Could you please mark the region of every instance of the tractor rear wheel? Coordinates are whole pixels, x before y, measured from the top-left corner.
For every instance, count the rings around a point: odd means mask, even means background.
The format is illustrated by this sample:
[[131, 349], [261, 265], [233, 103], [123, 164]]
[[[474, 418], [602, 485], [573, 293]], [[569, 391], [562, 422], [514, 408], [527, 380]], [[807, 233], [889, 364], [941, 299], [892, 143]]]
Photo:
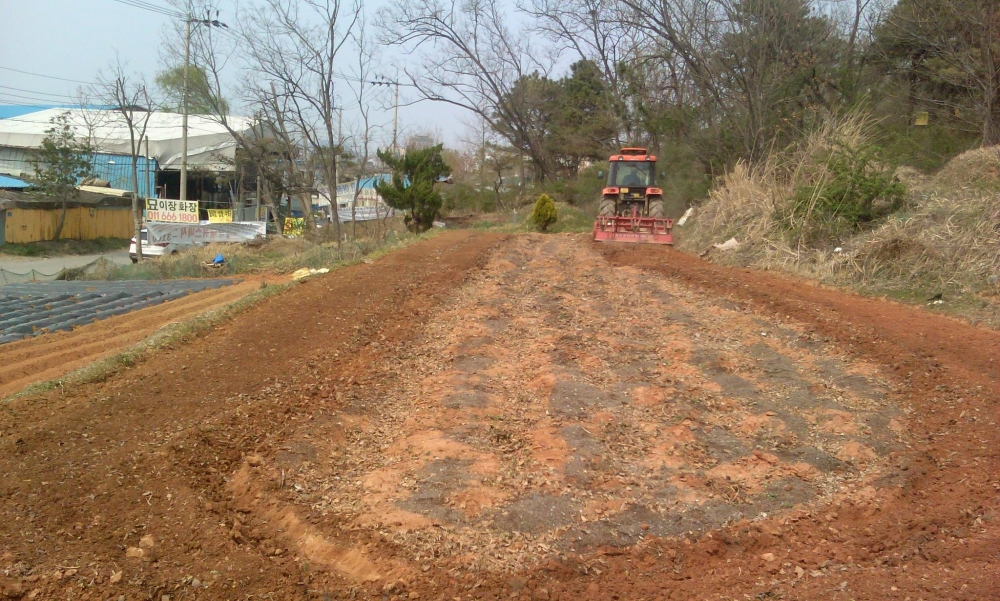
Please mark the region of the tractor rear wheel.
[[613, 216], [615, 213], [615, 204], [616, 204], [614, 199], [602, 199], [600, 206], [599, 212], [599, 216]]
[[652, 218], [662, 219], [665, 215], [665, 211], [664, 204], [662, 199], [651, 199], [649, 202], [649, 209], [648, 216]]

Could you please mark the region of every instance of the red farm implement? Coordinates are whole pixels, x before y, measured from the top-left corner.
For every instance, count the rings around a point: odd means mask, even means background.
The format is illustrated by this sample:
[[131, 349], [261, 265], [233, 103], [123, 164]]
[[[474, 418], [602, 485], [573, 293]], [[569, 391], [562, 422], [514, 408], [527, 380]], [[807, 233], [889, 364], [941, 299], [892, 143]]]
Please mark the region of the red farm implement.
[[639, 217], [637, 208], [633, 208], [633, 214], [629, 216], [614, 215], [610, 216], [597, 216], [594, 227], [594, 241], [614, 241], [638, 243], [673, 244], [673, 238], [671, 232], [673, 220], [668, 218]]

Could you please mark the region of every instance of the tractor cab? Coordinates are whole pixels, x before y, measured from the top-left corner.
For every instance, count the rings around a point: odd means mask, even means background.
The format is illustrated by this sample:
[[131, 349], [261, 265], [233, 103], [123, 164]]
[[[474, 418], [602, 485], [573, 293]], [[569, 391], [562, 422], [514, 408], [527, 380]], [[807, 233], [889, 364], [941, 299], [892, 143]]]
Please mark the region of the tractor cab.
[[607, 185], [608, 188], [618, 188], [622, 187], [635, 188], [645, 188], [654, 186], [656, 157], [647, 154], [646, 149], [640, 148], [623, 148], [621, 154], [610, 157]]

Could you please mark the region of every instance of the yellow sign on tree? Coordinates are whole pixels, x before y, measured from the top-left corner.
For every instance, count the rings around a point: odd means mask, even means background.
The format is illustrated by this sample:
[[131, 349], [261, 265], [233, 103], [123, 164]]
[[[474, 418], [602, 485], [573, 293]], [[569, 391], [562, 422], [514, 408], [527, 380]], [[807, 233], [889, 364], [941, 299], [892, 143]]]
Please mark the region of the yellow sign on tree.
[[304, 232], [304, 218], [297, 218], [289, 217], [285, 219], [283, 232], [284, 236], [293, 238], [302, 236]]
[[920, 111], [915, 113], [914, 126], [928, 126], [929, 122], [929, 112], [925, 111]]

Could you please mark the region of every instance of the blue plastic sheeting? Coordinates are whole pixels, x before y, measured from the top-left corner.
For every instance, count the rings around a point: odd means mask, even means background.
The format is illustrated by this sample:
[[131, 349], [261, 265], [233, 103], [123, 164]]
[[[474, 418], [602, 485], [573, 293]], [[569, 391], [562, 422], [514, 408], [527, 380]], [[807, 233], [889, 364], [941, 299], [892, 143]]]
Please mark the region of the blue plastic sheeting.
[[18, 179], [6, 176], [0, 175], [0, 189], [21, 189], [30, 187], [30, 184]]
[[[108, 181], [112, 188], [129, 191], [133, 191], [131, 155], [96, 153], [90, 156], [91, 169], [92, 173], [86, 176]], [[33, 152], [18, 148], [0, 148], [0, 171], [23, 175], [34, 174], [35, 168], [32, 162]], [[139, 195], [144, 198], [155, 198], [158, 165], [156, 159], [148, 159], [140, 155], [137, 159]], [[6, 187], [0, 184], [0, 188]]]
[[0, 119], [14, 118], [52, 108], [64, 108], [59, 105], [0, 105]]
[[359, 189], [372, 189], [378, 183], [384, 183], [391, 182], [392, 178], [391, 174], [382, 174], [375, 176], [361, 179], [359, 183]]
[[[75, 109], [81, 108], [78, 104], [55, 104], [33, 105], [29, 104], [27, 105], [0, 105], [0, 119], [14, 118], [45, 110], [56, 108]], [[88, 105], [84, 108], [93, 109], [109, 109], [114, 107], [105, 105]]]
[[0, 288], [0, 344], [48, 332], [63, 331], [186, 296], [192, 293], [234, 284], [238, 280], [214, 279], [213, 280], [96, 282], [92, 281], [65, 281], [41, 283], [12, 284]]

